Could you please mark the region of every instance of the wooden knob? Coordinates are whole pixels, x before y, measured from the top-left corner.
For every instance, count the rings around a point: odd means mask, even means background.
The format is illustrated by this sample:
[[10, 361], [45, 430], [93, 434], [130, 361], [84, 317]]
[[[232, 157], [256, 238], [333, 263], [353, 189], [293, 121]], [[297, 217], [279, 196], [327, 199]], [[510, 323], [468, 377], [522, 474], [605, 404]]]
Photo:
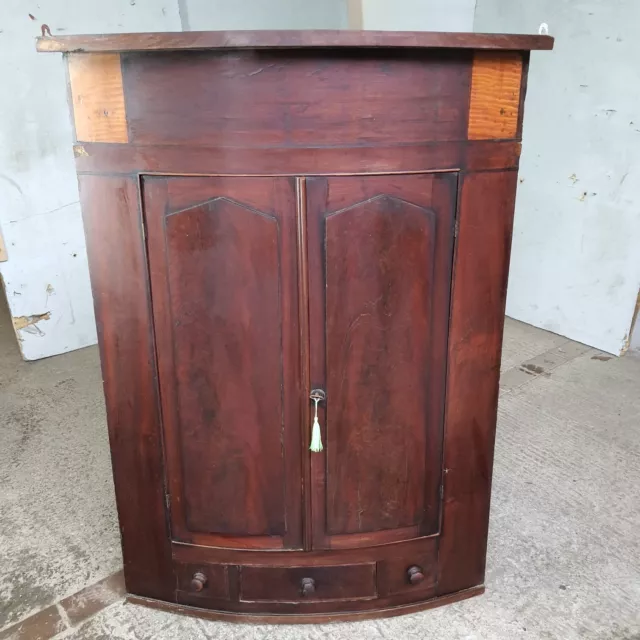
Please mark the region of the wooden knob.
[[199, 592], [203, 590], [207, 583], [207, 577], [201, 572], [196, 572], [193, 576], [192, 581], [191, 579], [190, 587], [192, 591]]
[[303, 578], [301, 581], [301, 592], [303, 596], [311, 595], [315, 593], [315, 580], [312, 578]]
[[415, 565], [410, 567], [407, 571], [408, 580], [412, 585], [416, 585], [424, 581], [425, 576], [421, 567]]

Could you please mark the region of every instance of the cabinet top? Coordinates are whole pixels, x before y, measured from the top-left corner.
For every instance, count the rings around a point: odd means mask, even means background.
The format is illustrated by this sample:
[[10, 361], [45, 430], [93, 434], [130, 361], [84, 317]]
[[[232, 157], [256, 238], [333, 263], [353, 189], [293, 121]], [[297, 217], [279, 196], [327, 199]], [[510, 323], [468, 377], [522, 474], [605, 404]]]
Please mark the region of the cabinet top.
[[489, 50], [552, 50], [554, 41], [553, 37], [542, 35], [529, 35], [392, 31], [305, 30], [224, 31], [137, 33], [41, 37], [37, 39], [37, 50], [44, 52], [108, 52], [231, 49], [359, 48], [476, 49]]

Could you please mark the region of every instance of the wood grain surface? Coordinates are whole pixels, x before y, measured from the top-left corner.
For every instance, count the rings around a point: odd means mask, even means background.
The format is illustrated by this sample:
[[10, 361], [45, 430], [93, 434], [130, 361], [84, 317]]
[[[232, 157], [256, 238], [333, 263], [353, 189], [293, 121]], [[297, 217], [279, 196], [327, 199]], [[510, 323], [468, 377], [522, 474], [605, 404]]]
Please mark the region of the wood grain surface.
[[372, 619], [380, 619], [415, 613], [437, 607], [455, 603], [473, 597], [481, 595], [485, 592], [485, 587], [481, 586], [450, 595], [430, 598], [419, 602], [396, 606], [390, 606], [371, 611], [367, 610], [332, 613], [299, 613], [293, 612], [288, 615], [263, 613], [242, 613], [198, 608], [197, 604], [176, 603], [135, 596], [128, 596], [127, 602], [167, 612], [216, 621], [261, 624], [323, 624], [331, 622], [350, 621], [358, 621]]
[[145, 54], [123, 54], [123, 72], [127, 103], [127, 115], [131, 143], [145, 145], [156, 144], [222, 148], [254, 147], [298, 149], [421, 143], [464, 139], [467, 130], [470, 52], [422, 52], [410, 57], [406, 51], [390, 51], [382, 61], [370, 50], [310, 52], [241, 51], [234, 54], [212, 51]]
[[[249, 601], [302, 601], [307, 602], [333, 600], [358, 600], [375, 598], [377, 594], [376, 581], [376, 563], [365, 564], [324, 567], [261, 567], [249, 566], [241, 568], [240, 581], [240, 600]], [[305, 595], [301, 594], [301, 583], [304, 578], [313, 580], [314, 592]]]
[[332, 148], [233, 148], [189, 147], [189, 153], [185, 153], [184, 148], [175, 145], [85, 144], [75, 146], [76, 168], [79, 173], [105, 173], [134, 174], [138, 171], [157, 174], [228, 175], [334, 175], [360, 173], [379, 174], [438, 171], [512, 169], [518, 167], [521, 145], [516, 141], [468, 141], [464, 141], [382, 146], [340, 146]]
[[123, 84], [120, 62], [120, 55], [116, 53], [104, 54], [82, 54], [74, 53], [67, 56], [68, 71], [75, 129], [76, 141], [126, 143], [128, 139]]
[[517, 173], [513, 171], [462, 175], [459, 206], [459, 229], [454, 267], [449, 343], [444, 464], [445, 468], [443, 530], [440, 545], [438, 583], [438, 594], [444, 594], [482, 584], [484, 579], [501, 354]]
[[86, 238], [103, 377], [116, 497], [122, 540], [126, 589], [131, 593], [172, 600], [175, 586], [171, 556], [170, 538], [165, 509], [164, 475], [152, 316], [149, 304], [149, 287], [137, 179], [102, 176], [83, 176], [79, 178], [80, 196]]
[[311, 386], [327, 389], [327, 402], [321, 413], [326, 444], [324, 453], [312, 455], [314, 523], [314, 547], [373, 544], [432, 534], [438, 530], [441, 445], [443, 425], [443, 398], [449, 299], [448, 295], [452, 245], [456, 176], [449, 174], [403, 176], [307, 179], [310, 323], [311, 331]]
[[44, 52], [80, 52], [158, 51], [200, 49], [253, 49], [354, 47], [463, 49], [498, 49], [517, 50], [552, 49], [554, 40], [551, 36], [500, 34], [426, 32], [414, 32], [327, 30], [284, 30], [278, 31], [260, 30], [256, 31], [223, 31], [164, 33], [144, 33], [58, 36], [37, 38], [37, 50]]
[[515, 138], [518, 130], [523, 62], [522, 54], [506, 52], [476, 52], [473, 61], [468, 135], [470, 140]]
[[298, 348], [292, 323], [297, 315], [294, 188], [291, 179], [168, 179], [146, 180], [145, 207], [154, 314], [159, 357], [160, 379], [174, 538], [193, 542], [250, 548], [299, 547], [301, 534], [299, 481], [300, 473], [300, 436], [297, 419], [299, 403], [296, 390]]
[[[141, 601], [214, 618], [263, 622], [321, 622], [395, 615], [454, 601], [483, 592], [503, 319], [529, 49], [553, 47], [547, 36], [311, 31], [103, 35], [40, 39], [40, 50], [67, 50], [77, 142], [75, 146], [101, 354], [127, 589]], [[318, 411], [325, 451], [309, 453], [312, 387], [328, 392]]]

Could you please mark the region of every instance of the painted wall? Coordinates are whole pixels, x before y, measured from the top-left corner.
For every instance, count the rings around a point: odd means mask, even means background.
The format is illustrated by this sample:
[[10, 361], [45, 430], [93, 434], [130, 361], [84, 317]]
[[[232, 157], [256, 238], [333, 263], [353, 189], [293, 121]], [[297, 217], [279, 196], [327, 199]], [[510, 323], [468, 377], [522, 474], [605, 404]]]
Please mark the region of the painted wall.
[[68, 0], [37, 4], [20, 0], [2, 0], [0, 27], [0, 52], [3, 86], [0, 96], [0, 227], [7, 246], [9, 260], [0, 264], [0, 271], [24, 357], [30, 361], [96, 343], [96, 333], [84, 240], [72, 151], [72, 136], [67, 104], [65, 72], [61, 55], [35, 53], [35, 40], [43, 23], [48, 24], [53, 34], [156, 30], [181, 30], [177, 4], [152, 0], [111, 0], [107, 2], [90, 2], [86, 0]]
[[338, 29], [347, 27], [347, 7], [346, 0], [248, 0], [233, 2], [226, 0], [180, 0], [183, 7], [182, 15], [186, 18], [185, 30], [222, 30], [245, 29]]
[[362, 6], [362, 28], [372, 30], [413, 30], [436, 31], [473, 31], [474, 11], [476, 0], [361, 0]]
[[531, 0], [477, 0], [475, 30], [535, 33], [541, 22], [547, 22], [556, 40], [555, 51], [533, 53], [525, 117], [523, 149], [507, 307], [507, 315], [618, 355], [626, 347], [640, 283], [640, 137], [640, 84], [638, 80], [640, 4], [637, 0]]
[[636, 351], [640, 351], [640, 313], [638, 313], [638, 306], [640, 306], [640, 293], [638, 303], [635, 314], [636, 314], [634, 325], [632, 329], [630, 344], [631, 349]]
[[72, 137], [67, 103], [65, 72], [61, 54], [36, 54], [34, 40], [45, 22], [54, 34], [156, 31], [180, 31], [182, 27], [202, 29], [267, 28], [346, 28], [347, 18], [346, 0], [327, 0], [311, 3], [288, 0], [238, 2], [194, 0], [54, 0], [40, 5], [22, 0], [3, 0], [0, 12], [0, 58], [3, 64], [3, 89], [0, 93], [0, 228], [7, 246], [9, 260], [0, 264], [0, 270], [23, 355], [28, 361], [95, 344], [96, 340], [95, 322], [72, 151]]

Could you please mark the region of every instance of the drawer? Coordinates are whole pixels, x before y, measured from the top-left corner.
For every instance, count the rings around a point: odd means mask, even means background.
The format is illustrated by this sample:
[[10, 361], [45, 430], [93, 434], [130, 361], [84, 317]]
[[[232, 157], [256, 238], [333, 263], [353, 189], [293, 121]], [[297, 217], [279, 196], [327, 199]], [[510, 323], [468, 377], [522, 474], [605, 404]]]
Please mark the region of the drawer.
[[180, 564], [175, 567], [178, 591], [186, 592], [198, 597], [209, 598], [216, 598], [229, 599], [229, 584], [228, 567], [224, 565], [203, 564]]
[[423, 598], [429, 596], [435, 589], [437, 578], [437, 551], [436, 540], [432, 538], [411, 545], [407, 548], [400, 550], [400, 554], [387, 557], [378, 563], [378, 578], [380, 597], [400, 594], [414, 594]]
[[244, 601], [259, 601], [292, 602], [339, 600], [351, 600], [372, 599], [377, 597], [375, 563], [364, 564], [317, 567], [270, 567], [242, 566], [240, 572], [240, 599]]

